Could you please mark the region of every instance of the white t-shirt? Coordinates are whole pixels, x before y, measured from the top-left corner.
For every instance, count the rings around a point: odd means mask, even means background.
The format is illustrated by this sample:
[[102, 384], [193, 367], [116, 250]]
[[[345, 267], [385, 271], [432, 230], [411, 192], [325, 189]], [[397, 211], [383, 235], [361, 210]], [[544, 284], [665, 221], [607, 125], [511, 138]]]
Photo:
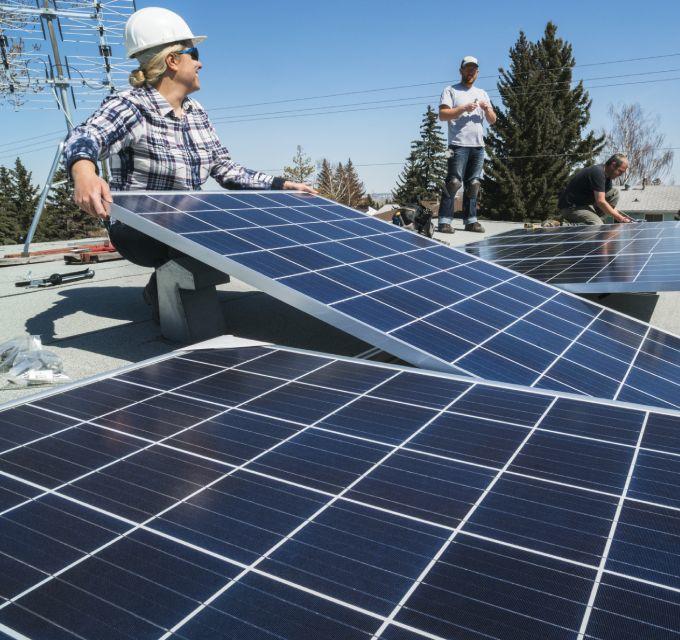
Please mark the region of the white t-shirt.
[[[484, 147], [484, 123], [485, 117], [481, 108], [477, 107], [473, 112], [466, 112], [454, 120], [448, 121], [448, 141], [449, 145], [468, 147]], [[448, 86], [443, 90], [440, 100], [440, 105], [451, 108], [458, 107], [477, 101], [485, 101], [490, 104], [489, 95], [483, 90], [473, 86], [469, 88], [465, 84], [460, 83], [452, 86]]]

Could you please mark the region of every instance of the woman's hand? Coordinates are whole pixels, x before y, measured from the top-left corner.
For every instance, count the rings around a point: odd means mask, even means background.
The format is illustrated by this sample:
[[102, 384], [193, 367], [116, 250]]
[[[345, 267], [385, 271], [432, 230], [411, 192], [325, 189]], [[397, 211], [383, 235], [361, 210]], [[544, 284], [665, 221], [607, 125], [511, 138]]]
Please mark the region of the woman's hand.
[[71, 172], [74, 183], [74, 203], [82, 210], [94, 217], [104, 220], [109, 218], [110, 212], [110, 206], [113, 201], [109, 187], [106, 181], [99, 177], [96, 173], [94, 164], [89, 160], [79, 160], [72, 165]]
[[319, 193], [311, 186], [304, 183], [299, 183], [293, 182], [286, 180], [283, 185], [283, 189], [288, 190], [293, 190], [300, 191], [316, 195]]

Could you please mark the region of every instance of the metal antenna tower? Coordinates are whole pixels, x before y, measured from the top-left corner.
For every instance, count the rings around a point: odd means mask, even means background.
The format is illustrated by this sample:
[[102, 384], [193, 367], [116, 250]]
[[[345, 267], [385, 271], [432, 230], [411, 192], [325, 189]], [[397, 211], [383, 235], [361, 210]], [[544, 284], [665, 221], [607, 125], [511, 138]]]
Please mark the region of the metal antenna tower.
[[[124, 83], [132, 67], [131, 62], [113, 56], [114, 47], [122, 46], [125, 21], [136, 9], [135, 0], [0, 0], [0, 105], [4, 104], [18, 110], [34, 103], [62, 110], [68, 134], [73, 127], [71, 104], [75, 108], [100, 100], [102, 91], [113, 92]], [[54, 177], [61, 161], [64, 144], [63, 139], [57, 147], [51, 167], [40, 195], [34, 216], [24, 244], [23, 254], [27, 255], [51, 188], [55, 186]], [[48, 43], [51, 54], [42, 53], [42, 45]], [[51, 92], [53, 99], [45, 100], [46, 92]], [[88, 48], [99, 55], [86, 55]], [[102, 162], [105, 176], [108, 167]]]

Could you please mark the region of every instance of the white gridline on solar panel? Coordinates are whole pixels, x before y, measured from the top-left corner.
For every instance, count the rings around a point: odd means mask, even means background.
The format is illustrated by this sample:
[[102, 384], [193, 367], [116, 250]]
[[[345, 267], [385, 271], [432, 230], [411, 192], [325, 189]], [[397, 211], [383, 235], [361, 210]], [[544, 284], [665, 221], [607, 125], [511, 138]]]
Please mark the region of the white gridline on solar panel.
[[[636, 245], [629, 251], [632, 241], [621, 247], [612, 247], [607, 243], [576, 243], [559, 254], [542, 255], [540, 251], [547, 252], [553, 248], [561, 248], [563, 243], [551, 243], [547, 246], [543, 245], [516, 245], [512, 247], [503, 247], [500, 251], [496, 251], [497, 247], [493, 247], [494, 253], [493, 262], [498, 263], [520, 260], [527, 261], [590, 258], [610, 258], [624, 256], [643, 256], [654, 255], [674, 257], [680, 255], [680, 248], [663, 248], [657, 251], [657, 247], [664, 241], [660, 239], [653, 241], [654, 245], [644, 250]], [[526, 255], [526, 251], [521, 250], [525, 247], [534, 248], [534, 255]], [[472, 255], [479, 256], [486, 247], [477, 252], [467, 251]], [[575, 252], [573, 247], [583, 247], [583, 252]]]
[[633, 293], [647, 293], [680, 290], [680, 268], [677, 258], [668, 254], [666, 262], [658, 254], [644, 257], [643, 265], [636, 261], [632, 266], [625, 256], [612, 257], [610, 261], [593, 273], [587, 262], [588, 258], [574, 262], [545, 262], [536, 266], [527, 261], [502, 261], [503, 265], [525, 275], [578, 294]]
[[644, 240], [648, 239], [653, 240], [667, 237], [676, 238], [680, 232], [680, 225], [676, 223], [658, 223], [652, 226], [602, 225], [565, 228], [544, 228], [540, 230], [515, 230], [495, 235], [473, 243], [468, 243], [466, 247], [497, 246], [522, 246], [547, 243], [586, 243], [614, 241]]
[[[444, 309], [452, 309], [457, 312], [456, 306], [461, 305], [469, 300], [474, 299], [488, 291], [493, 291], [496, 287], [501, 286], [507, 283], [513, 284], [512, 281], [518, 278], [520, 282], [523, 276], [508, 270], [509, 278], [506, 280], [501, 280], [497, 283], [488, 287], [484, 288], [473, 294], [464, 297], [451, 305], [446, 306], [442, 306], [427, 297], [413, 292], [409, 292], [437, 305], [440, 307], [427, 314], [425, 314], [390, 330], [385, 332], [388, 335], [393, 339], [408, 345], [410, 348], [423, 351], [417, 347], [411, 345], [392, 334], [404, 329], [415, 323], [423, 321], [427, 322], [427, 318], [440, 312]], [[578, 393], [582, 393], [577, 389], [562, 381], [558, 381], [547, 375], [547, 371], [551, 369], [561, 360], [580, 366], [585, 366], [564, 356], [564, 353], [575, 344], [581, 344], [577, 342], [581, 335], [607, 310], [601, 306], [598, 315], [592, 319], [582, 332], [568, 344], [561, 354], [552, 354], [557, 356], [553, 362], [545, 370], [540, 371], [527, 365], [526, 363], [519, 362], [497, 352], [491, 352], [498, 357], [506, 360], [511, 363], [517, 364], [537, 374], [537, 377], [530, 383], [533, 387], [544, 379], [549, 380], [554, 383], [569, 387]], [[530, 324], [535, 324], [525, 318], [526, 317], [561, 295], [566, 295], [560, 290], [556, 290], [552, 297], [545, 300], [540, 304], [530, 308], [526, 313], [516, 318], [506, 326], [498, 330], [487, 338], [474, 346], [470, 349], [450, 362], [444, 360], [438, 357], [434, 354], [427, 354], [436, 357], [443, 362], [457, 366], [459, 362], [471, 354], [478, 349], [484, 348], [484, 345], [501, 335], [506, 334], [508, 330], [520, 321], [528, 322]], [[358, 295], [336, 301], [329, 305], [332, 308], [337, 305], [352, 299], [362, 297], [369, 298], [372, 293], [393, 288], [398, 288], [402, 285], [426, 279], [441, 273], [453, 273], [455, 276], [455, 270], [465, 267], [472, 268], [487, 276], [494, 277], [487, 273], [477, 269], [474, 262], [467, 262], [448, 268], [439, 270], [431, 274], [420, 276], [415, 274], [413, 279], [397, 284], [391, 283], [378, 276], [372, 274], [368, 274], [385, 282], [386, 286], [380, 289], [365, 293], [361, 293], [357, 292]], [[286, 285], [286, 279], [293, 277], [302, 273], [312, 273], [324, 275], [324, 271], [332, 270], [339, 265], [313, 270], [309, 270], [288, 276], [273, 278], [271, 279]], [[387, 258], [392, 256], [384, 256], [380, 258], [368, 256], [365, 260], [343, 263], [343, 265], [361, 269], [360, 264], [366, 262], [366, 263], [374, 260]], [[402, 255], [407, 255], [421, 251], [424, 251], [422, 247], [399, 253], [394, 253], [393, 256]], [[491, 327], [491, 326], [477, 318], [474, 318], [464, 313], [458, 312], [470, 319], [471, 321]], [[302, 246], [313, 247], [314, 244], [329, 242], [328, 240], [315, 243], [295, 243], [289, 246]], [[658, 375], [645, 369], [641, 369], [660, 379], [665, 380], [673, 384], [677, 384], [676, 382]], [[409, 315], [408, 313], [386, 302], [380, 301], [383, 305]], [[622, 385], [618, 389], [616, 395], [612, 398], [616, 400], [625, 386], [625, 378]], [[603, 372], [597, 371], [598, 374], [616, 382], [620, 381], [607, 375]], [[629, 385], [638, 392], [645, 394], [646, 397], [652, 397], [642, 389]], [[504, 312], [500, 309], [480, 300], [481, 303], [495, 310]], [[357, 322], [363, 322], [354, 318], [337, 309], [334, 309], [335, 311], [351, 318]], [[232, 254], [224, 259], [231, 259], [237, 261], [237, 256], [243, 254]], [[398, 228], [395, 230], [390, 230], [388, 235], [394, 235], [400, 232]], [[592, 353], [597, 355], [597, 351], [587, 345], [580, 345], [594, 352]], [[537, 345], [533, 345], [537, 348], [548, 353], [552, 352]], [[458, 336], [455, 337], [460, 340], [467, 342], [473, 346], [473, 343]], [[376, 237], [383, 234], [370, 234], [365, 238]], [[547, 330], [559, 336], [558, 332], [542, 327], [538, 327]], [[546, 312], [553, 316], [556, 320], [565, 321], [561, 318], [550, 313]], [[191, 233], [179, 234], [183, 237], [189, 237]], [[624, 363], [626, 362], [614, 356], [609, 356]], [[483, 259], [479, 259], [482, 264], [488, 264]], [[340, 243], [344, 240], [329, 241], [332, 242]], [[672, 403], [668, 403], [672, 406], [680, 406]], [[591, 305], [590, 306], [597, 308], [599, 305]], [[508, 296], [501, 293], [505, 297], [512, 299]], [[643, 327], [645, 323], [638, 323]], [[466, 255], [461, 252], [456, 252], [462, 255]], [[616, 342], [622, 343], [615, 339], [612, 339]], [[243, 252], [244, 255], [251, 252]], [[344, 284], [348, 288], [352, 288], [348, 285]], [[559, 304], [561, 304], [559, 300], [555, 300]], [[631, 320], [625, 316], [626, 320]], [[439, 329], [436, 325], [431, 325]], [[442, 329], [440, 329], [445, 332], [447, 330]], [[230, 198], [235, 196], [229, 195]], [[633, 370], [629, 369], [628, 373]], [[352, 211], [350, 208], [346, 210]], [[186, 213], [183, 215], [191, 215]], [[413, 259], [418, 259], [412, 256]], [[572, 299], [570, 296], [568, 299]]]
[[[674, 266], [677, 272], [677, 261], [680, 256], [680, 250], [668, 251], [647, 251], [639, 252], [621, 250], [609, 253], [604, 253], [598, 249], [590, 253], [584, 252], [578, 254], [568, 253], [553, 255], [532, 255], [528, 256], [521, 251], [507, 252], [502, 256], [497, 254], [489, 257], [494, 263], [515, 269], [517, 265], [525, 269], [545, 267], [549, 268], [556, 263], [575, 266], [582, 263], [596, 262], [601, 261], [605, 268], [616, 264], [633, 271], [642, 263], [647, 264], [651, 261], [655, 263], [667, 263], [669, 271]], [[480, 257], [480, 252], [470, 251], [470, 255]], [[482, 257], [485, 252], [481, 252]]]
[[478, 246], [488, 244], [502, 244], [506, 241], [518, 241], [531, 243], [534, 238], [539, 242], [554, 236], [573, 235], [575, 243], [582, 240], [576, 239], [580, 236], [599, 236], [612, 233], [621, 234], [636, 234], [639, 238], [651, 237], [670, 232], [676, 234], [680, 229], [680, 222], [674, 221], [665, 221], [657, 223], [628, 225], [615, 224], [562, 226], [558, 227], [545, 227], [531, 230], [521, 229], [511, 230], [477, 242], [471, 243], [465, 246]]
[[[536, 266], [531, 264], [535, 259], [519, 259], [498, 260], [510, 268], [515, 269], [521, 268], [521, 272], [526, 275], [539, 270], [543, 275], [558, 261], [564, 260], [564, 263], [551, 270], [555, 272], [549, 279], [541, 278], [542, 281], [548, 282], [559, 277], [568, 271], [574, 273], [573, 282], [580, 282], [579, 273], [579, 266], [583, 264], [583, 272], [588, 275], [588, 279], [582, 279], [584, 283], [589, 283], [602, 276], [603, 272], [607, 271], [606, 278], [607, 282], [616, 277], [617, 272], [623, 272], [620, 277], [626, 281], [636, 282], [647, 267], [652, 258], [651, 254], [644, 257], [644, 264], [631, 268], [630, 264], [625, 264], [620, 260], [621, 256], [612, 256], [602, 257], [603, 260], [609, 260], [591, 276], [592, 270], [587, 265], [588, 256], [575, 259], [569, 263], [566, 258], [551, 258]], [[669, 278], [676, 277], [680, 272], [673, 263], [674, 270], [669, 273]], [[660, 278], [656, 272], [649, 277]], [[635, 275], [632, 280], [633, 272]]]
[[[603, 278], [603, 284], [616, 281], [633, 283], [650, 281], [654, 283], [667, 282], [677, 283], [680, 277], [679, 253], [677, 257], [669, 256], [668, 266], [664, 265], [665, 271], [659, 271], [659, 260], [655, 260], [652, 271], [648, 271], [651, 262], [656, 256], [649, 255], [645, 259], [644, 263], [634, 268], [620, 260], [621, 256], [611, 256], [610, 261], [592, 275], [590, 275], [591, 270], [586, 267], [582, 270], [589, 277], [581, 278], [579, 272], [579, 265], [588, 258], [581, 258], [575, 261], [555, 268], [552, 274], [546, 277], [550, 263], [544, 262], [538, 266], [527, 264], [534, 259], [510, 260], [499, 260], [505, 265], [526, 275], [530, 275], [537, 272], [541, 274], [541, 281], [552, 283], [564, 275], [566, 283], [596, 283], [598, 278]], [[571, 277], [567, 278], [567, 271]]]
[[[532, 260], [542, 259], [547, 260], [589, 257], [607, 257], [623, 255], [641, 256], [653, 253], [661, 255], [675, 255], [679, 252], [678, 248], [671, 249], [662, 247], [660, 251], [655, 249], [663, 242], [657, 239], [650, 242], [650, 247], [640, 247], [638, 242], [617, 243], [623, 246], [616, 246], [611, 243], [573, 243], [571, 247], [566, 247], [562, 253], [553, 253], [545, 254], [555, 249], [563, 248], [568, 243], [556, 243], [533, 245], [516, 245], [509, 247], [493, 247], [494, 255], [494, 261], [499, 262], [513, 259]], [[527, 255], [527, 248], [533, 249], [533, 254]]]
[[[497, 540], [491, 537], [482, 536], [461, 530], [464, 523], [469, 518], [472, 513], [470, 512], [463, 522], [454, 529], [450, 527], [443, 527], [447, 529], [452, 532], [452, 536], [449, 540], [445, 546], [448, 546], [453, 539], [457, 533], [462, 533], [469, 536], [487, 540], [501, 545], [502, 546], [507, 546], [521, 550], [527, 551], [531, 553], [537, 553], [540, 555], [542, 555], [578, 566], [584, 567], [592, 569], [598, 569], [601, 576], [604, 571], [604, 563], [598, 568], [593, 565], [589, 565], [586, 563], [581, 563], [559, 556], [551, 554], [547, 554], [542, 552], [526, 548], [519, 545], [515, 545], [503, 541]], [[520, 447], [518, 447], [515, 453], [502, 469], [493, 469], [497, 471], [496, 479], [500, 478], [504, 471], [512, 474], [510, 475], [524, 475], [508, 472], [507, 469], [509, 467], [512, 460], [519, 452], [524, 445], [529, 439], [533, 432], [539, 428], [540, 423], [544, 416], [548, 414], [549, 410], [553, 407], [558, 396], [555, 395], [553, 400], [547, 407], [541, 417], [536, 423], [533, 428], [529, 428], [529, 432], [527, 436]], [[435, 523], [422, 519], [417, 518], [389, 510], [378, 507], [359, 501], [353, 500], [349, 500], [353, 502], [376, 509], [379, 511], [383, 511], [409, 519], [417, 520], [423, 523], [429, 524], [436, 527], [441, 527], [442, 525]], [[267, 451], [262, 453], [254, 458], [245, 462], [238, 467], [225, 463], [221, 463], [232, 468], [231, 473], [239, 469], [244, 470], [243, 467], [248, 464], [250, 464], [253, 460], [258, 458], [264, 455], [284, 442], [286, 442], [296, 436], [303, 431], [311, 427], [308, 425], [288, 438], [278, 443], [271, 449]], [[673, 588], [658, 584], [651, 581], [641, 580], [628, 575], [617, 572], [609, 571], [605, 571], [612, 575], [616, 575], [628, 578], [633, 580], [638, 581], [668, 589], [674, 592]], [[280, 479], [275, 476], [272, 476], [258, 472], [256, 472], [256, 475], [260, 475], [264, 477], [267, 477], [276, 481], [282, 482], [317, 492], [320, 491], [306, 486]], [[346, 492], [353, 486], [357, 484], [362, 479], [374, 470], [384, 462], [384, 460], [377, 463], [367, 471], [359, 478], [346, 488], [342, 493]], [[445, 412], [447, 408], [445, 408], [440, 411], [435, 418], [433, 418], [425, 424], [417, 431], [412, 434], [405, 442], [415, 437], [419, 433], [427, 427], [434, 419]], [[354, 402], [358, 399], [370, 393], [371, 389], [363, 394], [357, 394], [357, 397], [351, 400], [350, 402], [335, 410], [333, 413], [338, 411], [348, 405]], [[644, 430], [644, 425], [640, 432], [637, 445], [634, 447], [635, 451], [635, 458], [637, 455], [637, 453], [640, 449], [640, 444]], [[471, 390], [475, 385], [473, 385], [467, 389], [451, 402], [448, 406], [449, 407]], [[229, 369], [236, 368], [244, 363], [239, 364], [229, 368], [221, 367], [215, 365], [217, 369], [214, 375], [221, 372]], [[187, 497], [173, 505], [169, 506], [164, 512], [175, 507], [176, 505], [189, 500], [195, 493], [191, 496]], [[634, 466], [634, 459], [631, 463], [628, 476], [628, 479], [626, 483], [626, 491]], [[493, 485], [489, 485], [483, 495], [476, 504], [474, 508], [480, 504], [483, 499], [483, 496], [487, 495]], [[620, 513], [621, 507], [623, 503], [625, 496], [625, 491], [621, 494], [619, 508], [617, 513]], [[406, 449], [403, 442], [402, 444], [393, 449], [393, 451], [388, 455], [391, 455], [400, 449]], [[46, 493], [49, 493], [59, 495], [58, 490], [60, 487], [47, 491]], [[220, 481], [221, 478], [200, 489], [199, 491], [203, 491], [206, 488]], [[612, 524], [612, 533], [610, 536], [610, 540], [613, 536], [613, 532], [615, 528], [616, 524], [616, 518]], [[607, 494], [604, 492], [598, 492], [604, 495], [609, 495], [612, 497], [620, 497], [616, 494]], [[335, 361], [331, 360], [326, 363], [319, 368], [323, 368], [329, 364]], [[381, 381], [379, 384], [374, 387], [374, 389], [385, 384], [385, 381]], [[284, 386], [288, 384], [292, 380], [284, 379]], [[65, 485], [70, 484], [77, 481], [80, 478], [69, 481], [69, 483], [65, 483]], [[320, 492], [329, 497], [334, 495], [326, 492]], [[260, 558], [262, 558], [268, 555], [274, 551], [271, 550], [265, 554]], [[141, 404], [148, 401], [147, 399], [133, 404]], [[308, 375], [309, 371], [305, 371], [300, 377]], [[194, 426], [182, 430], [182, 432], [195, 427], [197, 425], [192, 425]], [[81, 503], [87, 507], [92, 508], [92, 506], [85, 503]], [[316, 514], [307, 520], [310, 521], [319, 514]], [[158, 444], [158, 442], [153, 441], [149, 446], [153, 446], [154, 444]], [[91, 423], [95, 423], [96, 418], [87, 422]], [[62, 572], [73, 566], [74, 565], [68, 565], [70, 566], [62, 570]], [[197, 455], [198, 458], [203, 457], [206, 459], [210, 459], [204, 456]], [[156, 531], [151, 528], [148, 529], [156, 533], [161, 533]], [[255, 359], [262, 357], [268, 354], [262, 354]], [[317, 422], [324, 420], [326, 416], [316, 421]], [[95, 470], [85, 475], [91, 475], [89, 474], [94, 473], [98, 470]], [[148, 520], [150, 521], [154, 519], [159, 516], [157, 515], [152, 518]], [[104, 512], [104, 511], [100, 509], [95, 507], [95, 509], [99, 511]], [[387, 447], [394, 447], [394, 445], [384, 445]], [[341, 498], [341, 495], [335, 496], [344, 500], [346, 498]], [[30, 499], [35, 501], [39, 496]], [[249, 398], [246, 402], [250, 402], [253, 398]], [[294, 534], [289, 534], [286, 539], [292, 536]], [[112, 542], [106, 545], [107, 547], [114, 543]], [[638, 500], [633, 499], [633, 502], [639, 502]], [[195, 380], [191, 382], [185, 384], [190, 384], [196, 381]], [[540, 394], [543, 395], [553, 395], [555, 394]], [[275, 387], [272, 391], [281, 387]], [[233, 409], [233, 407], [229, 407], [227, 410]], [[573, 485], [569, 485], [565, 484], [565, 486], [569, 486], [573, 487]], [[658, 506], [666, 507], [666, 505], [660, 505]], [[6, 605], [2, 605], [0, 608], [1, 609]], [[478, 386], [488, 386], [486, 385], [476, 385]], [[646, 422], [647, 416], [645, 416], [645, 424]], [[172, 434], [174, 435], [168, 437], [173, 437], [177, 434]], [[134, 453], [129, 455], [134, 455], [139, 452]], [[129, 531], [128, 533], [122, 535], [129, 535]], [[200, 422], [201, 423], [208, 420], [205, 420]], [[80, 503], [80, 501], [76, 501], [74, 502]], [[116, 518], [115, 514], [108, 514], [110, 515], [114, 515]], [[67, 497], [67, 499], [74, 500], [72, 499]], [[39, 583], [44, 585], [44, 582]], [[224, 592], [221, 589], [220, 593]], [[231, 581], [229, 585], [233, 584]], [[137, 385], [140, 386], [146, 386], [144, 385]], [[415, 584], [420, 583], [417, 581]], [[148, 387], [146, 387], [152, 389], [154, 388]], [[264, 395], [270, 392], [266, 392]], [[530, 478], [532, 476], [526, 476]], [[646, 501], [640, 501], [643, 503]], [[129, 383], [132, 384], [137, 384], [135, 383]], [[338, 434], [341, 435], [346, 435], [344, 434]], [[610, 443], [613, 444], [618, 444], [616, 443]], [[133, 528], [136, 530], [137, 527]], [[32, 591], [35, 587], [30, 590]], [[174, 449], [181, 450], [176, 448]], [[168, 438], [164, 438], [164, 440]], [[207, 552], [207, 550], [203, 550]], [[596, 585], [598, 584], [596, 581]], [[214, 597], [218, 597], [217, 595]]]

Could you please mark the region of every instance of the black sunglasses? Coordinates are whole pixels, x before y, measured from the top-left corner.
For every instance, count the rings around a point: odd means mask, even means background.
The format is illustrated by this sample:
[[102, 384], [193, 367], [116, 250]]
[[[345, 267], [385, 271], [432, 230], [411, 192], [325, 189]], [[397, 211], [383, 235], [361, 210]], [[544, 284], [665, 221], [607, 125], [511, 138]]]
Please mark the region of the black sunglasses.
[[175, 53], [182, 54], [189, 54], [192, 58], [193, 60], [198, 61], [199, 59], [199, 52], [197, 48], [195, 47], [191, 47], [179, 51]]

